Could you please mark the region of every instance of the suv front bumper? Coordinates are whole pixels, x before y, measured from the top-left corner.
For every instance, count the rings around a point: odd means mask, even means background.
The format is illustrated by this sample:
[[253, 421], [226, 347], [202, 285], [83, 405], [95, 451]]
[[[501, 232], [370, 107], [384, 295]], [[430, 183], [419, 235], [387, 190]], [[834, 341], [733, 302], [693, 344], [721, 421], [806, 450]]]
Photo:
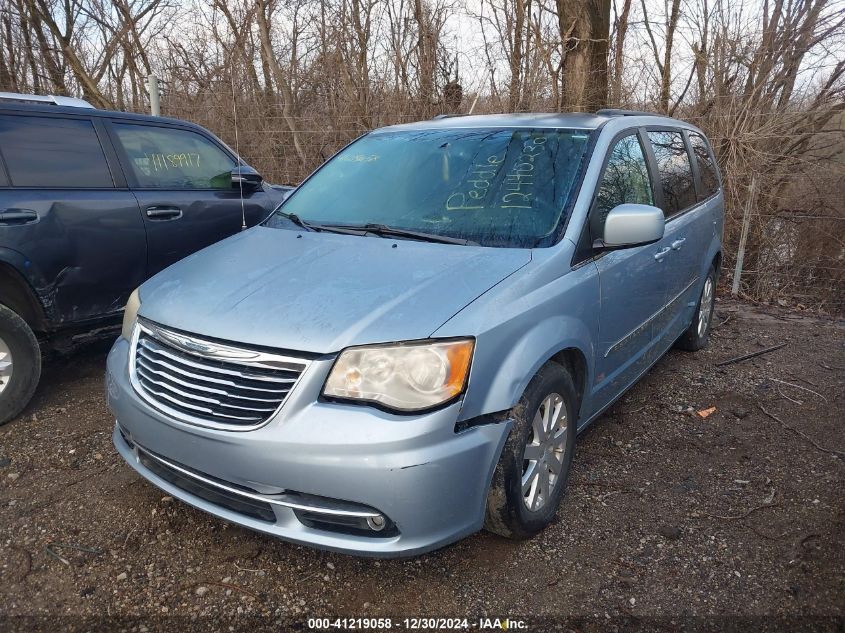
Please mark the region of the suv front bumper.
[[[391, 557], [412, 555], [435, 549], [479, 530], [483, 524], [486, 497], [492, 473], [510, 427], [510, 421], [473, 427], [458, 434], [454, 430], [460, 403], [424, 415], [398, 416], [365, 406], [320, 402], [317, 397], [332, 361], [314, 361], [283, 409], [259, 429], [241, 432], [207, 429], [170, 419], [138, 396], [128, 379], [128, 342], [119, 338], [108, 356], [107, 385], [109, 406], [117, 419], [113, 440], [122, 457], [146, 479], [176, 498], [228, 521], [298, 543], [360, 555]], [[391, 528], [383, 533], [326, 526], [306, 519], [320, 514], [320, 509], [355, 515], [383, 515]], [[302, 505], [317, 511], [303, 513]]]

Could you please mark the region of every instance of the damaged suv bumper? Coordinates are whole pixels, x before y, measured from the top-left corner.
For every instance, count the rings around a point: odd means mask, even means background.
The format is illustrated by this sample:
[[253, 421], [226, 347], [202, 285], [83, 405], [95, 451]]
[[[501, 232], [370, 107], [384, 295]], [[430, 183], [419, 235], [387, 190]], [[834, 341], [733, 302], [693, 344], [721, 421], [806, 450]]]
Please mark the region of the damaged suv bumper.
[[354, 554], [387, 557], [412, 555], [435, 549], [481, 529], [491, 475], [510, 427], [509, 421], [473, 427], [456, 434], [455, 429], [460, 403], [424, 415], [400, 416], [364, 406], [320, 402], [317, 395], [332, 361], [313, 361], [307, 375], [285, 406], [266, 424], [254, 430], [236, 432], [198, 427], [169, 418], [142, 400], [131, 385], [128, 368], [129, 343], [121, 338], [109, 354], [107, 378], [108, 402], [117, 420], [112, 440], [122, 456], [141, 476], [171, 495], [222, 519], [297, 543]]

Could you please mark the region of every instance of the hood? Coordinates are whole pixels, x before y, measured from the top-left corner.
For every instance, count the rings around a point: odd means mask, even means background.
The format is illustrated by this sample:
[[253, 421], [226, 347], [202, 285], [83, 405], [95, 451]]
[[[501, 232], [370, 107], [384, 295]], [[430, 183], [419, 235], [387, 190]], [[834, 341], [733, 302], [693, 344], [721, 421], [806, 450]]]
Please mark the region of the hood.
[[426, 338], [463, 307], [531, 260], [530, 250], [477, 247], [256, 227], [209, 247], [169, 267], [142, 285], [140, 315], [160, 324], [204, 336], [259, 346], [328, 354], [352, 345]]

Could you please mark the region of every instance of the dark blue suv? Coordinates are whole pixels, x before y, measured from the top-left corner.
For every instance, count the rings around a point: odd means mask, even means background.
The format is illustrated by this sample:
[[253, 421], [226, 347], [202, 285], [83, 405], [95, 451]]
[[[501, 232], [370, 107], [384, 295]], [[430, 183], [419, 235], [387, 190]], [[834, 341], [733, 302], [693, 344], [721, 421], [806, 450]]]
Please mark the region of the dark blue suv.
[[203, 127], [177, 120], [93, 109], [87, 102], [78, 99], [0, 93], [0, 425], [18, 414], [32, 396], [40, 375], [40, 347], [65, 348], [118, 321], [131, 291], [149, 277], [185, 256], [263, 220], [284, 197], [287, 188], [267, 185], [256, 171], [241, 162], [233, 151]]

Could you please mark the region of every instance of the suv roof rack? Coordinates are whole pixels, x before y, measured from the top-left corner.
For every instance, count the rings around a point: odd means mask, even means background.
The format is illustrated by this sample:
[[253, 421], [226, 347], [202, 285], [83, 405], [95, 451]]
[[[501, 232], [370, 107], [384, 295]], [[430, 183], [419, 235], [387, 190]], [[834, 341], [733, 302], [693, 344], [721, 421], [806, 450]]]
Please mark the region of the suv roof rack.
[[89, 108], [94, 109], [94, 106], [82, 99], [72, 97], [53, 95], [41, 95], [0, 92], [0, 101], [17, 101], [41, 103], [47, 103], [59, 106], [83, 108]]
[[662, 116], [653, 112], [633, 110], [607, 108], [597, 110], [595, 114], [607, 116]]
[[438, 120], [448, 118], [467, 116], [466, 114], [456, 113], [442, 113], [434, 116], [431, 120]]

